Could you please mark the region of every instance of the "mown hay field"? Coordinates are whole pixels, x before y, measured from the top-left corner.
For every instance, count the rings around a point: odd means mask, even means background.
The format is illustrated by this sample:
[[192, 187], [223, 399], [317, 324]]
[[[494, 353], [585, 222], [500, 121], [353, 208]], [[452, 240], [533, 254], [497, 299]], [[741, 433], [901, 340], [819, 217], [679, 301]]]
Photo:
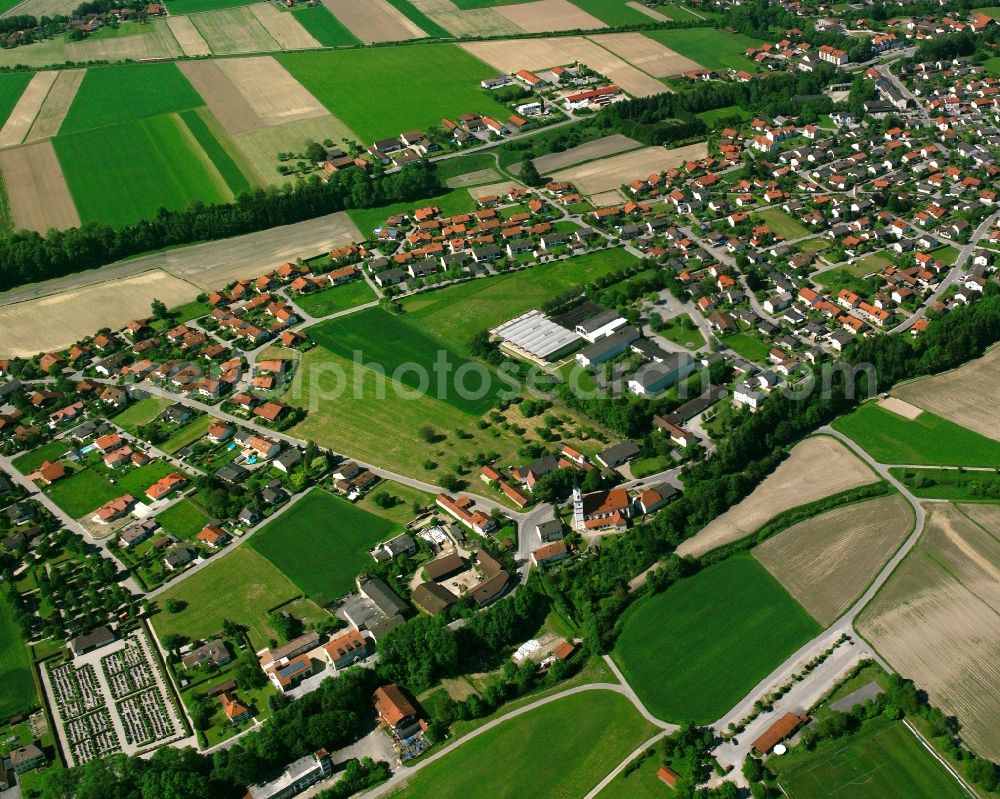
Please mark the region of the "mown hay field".
[[953, 505], [934, 504], [930, 510], [925, 531], [912, 551], [857, 620], [857, 629], [896, 670], [928, 692], [931, 702], [960, 721], [963, 738], [977, 753], [994, 761], [1000, 759], [1000, 693], [991, 689], [1000, 683], [1000, 541], [988, 533]]
[[81, 219], [51, 141], [45, 140], [0, 151], [0, 170], [14, 228], [32, 230], [43, 233], [51, 228], [62, 229], [78, 226]]
[[912, 508], [901, 495], [895, 494], [834, 509], [792, 526], [754, 548], [753, 554], [807, 611], [824, 626], [831, 624], [860, 596], [912, 530], [914, 519]]
[[694, 536], [683, 542], [677, 549], [677, 555], [697, 557], [723, 545], [735, 542], [752, 534], [770, 519], [782, 512], [853, 488], [877, 482], [878, 475], [833, 437], [817, 436], [806, 439], [795, 446], [785, 460], [747, 497], [711, 522]]

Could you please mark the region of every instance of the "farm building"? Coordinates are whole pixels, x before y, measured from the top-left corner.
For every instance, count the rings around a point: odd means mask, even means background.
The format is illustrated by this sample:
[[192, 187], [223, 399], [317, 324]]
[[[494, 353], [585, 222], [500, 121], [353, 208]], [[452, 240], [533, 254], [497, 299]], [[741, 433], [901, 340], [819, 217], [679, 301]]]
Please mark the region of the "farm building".
[[760, 754], [764, 755], [768, 753], [778, 744], [791, 736], [804, 724], [810, 720], [807, 716], [802, 716], [791, 713], [787, 713], [768, 727], [753, 743], [752, 748]]
[[532, 310], [489, 331], [503, 340], [502, 347], [517, 356], [540, 362], [553, 362], [575, 350], [581, 342], [580, 336], [551, 321], [537, 310]]

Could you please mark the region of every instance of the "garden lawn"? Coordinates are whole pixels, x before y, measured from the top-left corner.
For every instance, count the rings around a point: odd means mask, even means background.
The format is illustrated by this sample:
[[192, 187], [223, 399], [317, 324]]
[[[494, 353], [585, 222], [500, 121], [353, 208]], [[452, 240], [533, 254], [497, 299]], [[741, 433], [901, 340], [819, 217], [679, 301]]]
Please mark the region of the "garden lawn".
[[169, 474], [179, 472], [176, 468], [162, 461], [154, 461], [136, 469], [131, 467], [119, 477], [115, 477], [116, 490], [122, 493], [129, 493], [143, 502], [147, 501], [145, 491], [158, 480]]
[[190, 500], [186, 498], [172, 505], [155, 517], [164, 530], [179, 539], [189, 539], [196, 535], [201, 529], [211, 521], [210, 517], [199, 507]]
[[361, 44], [360, 40], [356, 37], [323, 5], [317, 5], [312, 7], [304, 6], [296, 7], [292, 12], [296, 20], [322, 45], [327, 47], [347, 46]]
[[[415, 502], [424, 507], [433, 506], [436, 497], [431, 494], [397, 482], [383, 481], [373, 490], [365, 494], [354, 506], [375, 515], [380, 516], [402, 526], [412, 520], [415, 515], [413, 508]], [[386, 493], [400, 501], [387, 508], [379, 507], [374, 501], [374, 497], [382, 492]]]
[[838, 431], [850, 437], [879, 463], [890, 464], [970, 466], [1000, 467], [1000, 442], [994, 441], [926, 411], [912, 421], [879, 407], [876, 403], [869, 402], [850, 413], [835, 420], [832, 426]]
[[12, 461], [14, 467], [24, 475], [30, 474], [36, 470], [46, 461], [57, 461], [71, 446], [63, 441], [54, 441], [43, 445], [34, 450], [17, 456]]
[[652, 21], [650, 17], [626, 5], [624, 0], [572, 0], [572, 3], [611, 27], [616, 27], [630, 25], [649, 25]]
[[0, 685], [4, 686], [0, 694], [0, 719], [7, 719], [16, 714], [36, 707], [38, 703], [32, 672], [32, 666], [28, 647], [21, 637], [19, 630], [14, 620], [14, 610], [6, 596], [0, 595]]
[[739, 355], [751, 361], [761, 364], [765, 363], [769, 350], [768, 346], [758, 339], [745, 333], [733, 333], [728, 335], [720, 337], [720, 341]]
[[6, 122], [27, 85], [33, 77], [33, 72], [23, 72], [0, 73], [0, 128]]
[[665, 470], [674, 464], [672, 459], [665, 456], [658, 456], [656, 457], [644, 458], [634, 461], [630, 466], [630, 470], [634, 478], [642, 478]]
[[[432, 396], [473, 416], [480, 416], [494, 406], [499, 392], [505, 386], [495, 379], [491, 379], [492, 388], [481, 397], [463, 397], [458, 395], [455, 382], [447, 377], [470, 362], [443, 342], [423, 332], [426, 327], [418, 321], [410, 325], [405, 317], [397, 317], [380, 308], [369, 308], [350, 315], [326, 321], [309, 329], [311, 338], [329, 351], [349, 361], [359, 360], [365, 370], [375, 369], [403, 386], [424, 396]], [[472, 389], [478, 387], [481, 382], [470, 377], [468, 384]], [[440, 363], [450, 371], [439, 374], [434, 367]], [[407, 400], [411, 397], [401, 395], [400, 399]]]
[[190, 421], [178, 430], [169, 438], [157, 447], [162, 451], [171, 455], [183, 448], [203, 437], [215, 419], [211, 414], [205, 414]]
[[490, 328], [534, 308], [575, 285], [588, 283], [617, 269], [634, 266], [638, 260], [623, 249], [602, 250], [562, 261], [536, 266], [526, 270], [471, 281], [415, 296], [404, 301], [406, 321], [447, 342], [448, 346], [463, 354], [468, 354], [467, 343], [474, 332]]
[[705, 341], [703, 336], [688, 314], [684, 313], [667, 320], [667, 326], [657, 332], [655, 334], [689, 349], [697, 349], [705, 345]]
[[678, 582], [661, 593], [640, 599], [624, 615], [621, 633], [611, 653], [630, 684], [651, 713], [666, 720], [707, 723], [722, 715], [791, 653], [820, 632], [821, 628], [764, 568], [751, 557], [741, 553]]
[[[403, 131], [440, 125], [442, 118], [474, 112], [505, 119], [510, 115], [509, 109], [485, 95], [479, 86], [481, 79], [497, 76], [496, 70], [452, 44], [429, 44], [400, 47], [382, 47], [337, 51], [277, 54], [276, 58], [321, 102], [364, 141], [399, 135]], [[366, 86], [363, 103], [358, 100], [358, 86]]]
[[[53, 142], [71, 194], [83, 222], [94, 221], [119, 226], [154, 217], [160, 207], [182, 211], [197, 199], [208, 204], [232, 200], [232, 193], [220, 173], [213, 168], [208, 155], [185, 135], [183, 122], [175, 115], [163, 115], [54, 138]], [[119, 157], [108, 159], [108, 152], [120, 153]]]
[[307, 313], [314, 317], [321, 317], [371, 302], [376, 300], [376, 296], [365, 280], [361, 278], [348, 283], [294, 297], [295, 304]]
[[[655, 731], [624, 696], [606, 691], [590, 691], [560, 699], [509, 720], [465, 743], [449, 755], [427, 765], [414, 775], [410, 786], [392, 795], [396, 799], [460, 799], [484, 795], [483, 786], [488, 785], [491, 799], [563, 799], [583, 796]], [[508, 764], [512, 767], [498, 768], [498, 764]]]
[[446, 216], [473, 211], [476, 207], [476, 203], [465, 188], [451, 189], [440, 196], [413, 202], [403, 202], [369, 209], [351, 209], [347, 213], [364, 237], [371, 235], [376, 228], [382, 226], [387, 218], [399, 214], [407, 214], [420, 207], [431, 206], [439, 207], [442, 215]]
[[[128, 64], [105, 67], [92, 67], [88, 69], [59, 132], [63, 135], [198, 107], [204, 105], [203, 100], [172, 61], [147, 64]], [[119, 153], [117, 160], [131, 153], [140, 160], [146, 151], [137, 141], [131, 148], [109, 151]], [[108, 148], [101, 155], [106, 155]]]
[[389, 538], [400, 529], [396, 524], [373, 515], [322, 489], [315, 488], [252, 536], [249, 545], [277, 568], [305, 593], [321, 604], [328, 604], [353, 590], [355, 577], [372, 562], [367, 549]]
[[778, 208], [768, 208], [757, 212], [774, 234], [785, 239], [794, 239], [809, 235], [810, 231], [796, 220]]
[[812, 753], [799, 746], [786, 755], [768, 759], [768, 767], [776, 772], [785, 795], [792, 799], [823, 799], [848, 796], [854, 799], [960, 799], [967, 796], [959, 784], [905, 726], [903, 722], [877, 719], [865, 722], [861, 730], [852, 735], [822, 742]]
[[55, 483], [44, 491], [67, 515], [75, 519], [82, 518], [107, 502], [128, 492], [113, 485], [95, 469], [85, 469]]
[[645, 35], [659, 42], [669, 48], [709, 69], [716, 70], [732, 69], [753, 72], [758, 71], [757, 66], [744, 55], [747, 48], [759, 45], [760, 41], [741, 34], [708, 27], [704, 28], [687, 28], [668, 30], [644, 31]]
[[121, 413], [112, 418], [114, 423], [128, 432], [135, 435], [138, 428], [152, 421], [167, 407], [172, 404], [169, 399], [152, 396], [130, 405]]
[[178, 599], [188, 604], [181, 612], [174, 614], [162, 611], [153, 616], [153, 626], [160, 637], [173, 632], [193, 639], [209, 637], [221, 631], [224, 619], [229, 619], [248, 627], [251, 641], [255, 648], [265, 646], [270, 638], [277, 637], [266, 621], [267, 611], [295, 597], [301, 593], [285, 576], [249, 546], [239, 546], [219, 556], [203, 569], [192, 574], [156, 598], [162, 609], [170, 599]]

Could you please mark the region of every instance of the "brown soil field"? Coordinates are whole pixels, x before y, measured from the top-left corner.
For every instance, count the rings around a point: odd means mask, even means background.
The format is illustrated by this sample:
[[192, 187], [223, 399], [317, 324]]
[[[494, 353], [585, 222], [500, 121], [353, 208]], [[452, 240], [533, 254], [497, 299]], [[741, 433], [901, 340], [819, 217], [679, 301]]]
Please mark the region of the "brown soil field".
[[[28, 302], [0, 307], [0, 350], [11, 355], [25, 356], [62, 347], [68, 343], [82, 338], [105, 326], [119, 327], [135, 317], [148, 316], [151, 301], [156, 297], [171, 306], [190, 301], [199, 293], [199, 288], [157, 269], [127, 279], [98, 284], [82, 289]], [[45, 323], [57, 319], [59, 324]]]
[[298, 21], [290, 12], [279, 11], [277, 7], [269, 3], [260, 3], [249, 7], [256, 18], [283, 49], [304, 49], [321, 47], [320, 42], [313, 37]]
[[624, 202], [625, 198], [620, 190], [611, 190], [595, 194], [589, 195], [589, 199], [596, 207], [600, 207], [614, 205]]
[[244, 6], [198, 13], [190, 16], [191, 21], [215, 54], [232, 54], [256, 52], [278, 51], [282, 49], [278, 43], [257, 19], [250, 7]]
[[0, 166], [15, 228], [33, 230], [43, 233], [51, 228], [62, 229], [80, 226], [80, 220], [55, 153], [50, 141], [47, 140], [0, 151]]
[[636, 96], [646, 96], [666, 92], [667, 88], [662, 82], [650, 76], [586, 38], [576, 36], [530, 39], [515, 39], [492, 42], [478, 42], [462, 44], [463, 48], [500, 71], [508, 73], [521, 69], [542, 69], [559, 65], [565, 65], [580, 61], [595, 71], [602, 74], [629, 94]]
[[401, 41], [426, 37], [427, 34], [384, 0], [323, 0], [324, 5], [359, 39], [366, 44], [389, 41]]
[[640, 143], [622, 134], [614, 134], [555, 153], [552, 153], [533, 159], [536, 169], [543, 175], [577, 164], [614, 155], [641, 147]]
[[928, 692], [931, 702], [960, 720], [963, 737], [976, 752], [992, 760], [1000, 760], [1000, 694], [995, 687], [1000, 684], [1000, 544], [951, 506], [935, 502], [922, 539], [858, 619], [857, 629], [897, 671]]
[[659, 12], [633, 0], [629, 0], [625, 5], [648, 16], [653, 19], [660, 22], [671, 22], [670, 18], [664, 15]]
[[279, 162], [277, 156], [279, 152], [301, 152], [310, 141], [323, 141], [329, 137], [338, 145], [345, 139], [356, 140], [354, 134], [336, 118], [328, 114], [321, 117], [293, 122], [235, 135], [233, 140], [243, 157], [260, 177], [263, 182], [275, 185], [291, 182], [292, 178], [280, 175], [277, 171]]
[[449, 178], [446, 181], [446, 185], [452, 188], [459, 188], [478, 185], [484, 183], [494, 183], [500, 181], [501, 177], [499, 173], [492, 169], [484, 169]]
[[893, 390], [892, 395], [938, 415], [989, 438], [1000, 441], [1000, 427], [997, 423], [996, 410], [996, 398], [1000, 392], [1000, 347], [995, 347], [982, 357], [967, 363], [952, 371], [907, 383]]
[[58, 77], [59, 73], [54, 71], [43, 71], [35, 74], [30, 81], [15, 105], [9, 117], [0, 132], [0, 147], [8, 147], [22, 143], [30, 130], [53, 85]]
[[495, 7], [495, 11], [523, 30], [533, 33], [568, 30], [593, 30], [607, 27], [603, 22], [566, 0], [539, 0], [535, 2]]
[[270, 55], [238, 59], [223, 59], [216, 61], [219, 68], [248, 103], [259, 118], [269, 127], [296, 121], [328, 116], [328, 110], [282, 66]]
[[488, 36], [523, 33], [522, 29], [492, 8], [461, 10], [450, 0], [411, 0], [413, 6], [423, 13], [430, 19], [457, 37], [472, 36]]
[[888, 397], [879, 399], [878, 405], [886, 410], [901, 416], [911, 421], [919, 417], [923, 411], [919, 408], [907, 402], [896, 397]]
[[209, 109], [228, 134], [236, 134], [264, 128], [266, 124], [255, 112], [249, 103], [228, 78], [219, 68], [219, 61], [202, 60], [198, 61], [179, 61], [177, 66], [204, 100]]
[[135, 60], [177, 57], [183, 55], [183, 51], [171, 32], [166, 18], [156, 18], [143, 25], [138, 33], [112, 38], [85, 39], [81, 42], [66, 42], [66, 59], [77, 62], [94, 61], [106, 61], [111, 62], [131, 59]]
[[612, 190], [637, 178], [644, 178], [652, 172], [659, 172], [671, 167], [675, 167], [687, 161], [704, 158], [707, 154], [706, 143], [697, 143], [670, 150], [660, 147], [647, 147], [557, 172], [550, 176], [557, 181], [567, 181], [573, 183], [582, 194], [591, 195]]
[[700, 556], [720, 546], [737, 541], [753, 533], [770, 519], [782, 512], [846, 490], [879, 481], [878, 475], [836, 439], [826, 436], [814, 436], [806, 439], [795, 446], [785, 460], [757, 488], [750, 496], [715, 519], [693, 537], [683, 542], [676, 550], [678, 555]]
[[694, 69], [702, 69], [700, 65], [640, 33], [613, 33], [590, 37], [591, 40], [657, 79], [672, 76]]
[[520, 188], [524, 188], [523, 184], [516, 181], [506, 180], [491, 184], [472, 187], [467, 190], [473, 199], [477, 200], [481, 197], [500, 194], [516, 187]]
[[35, 141], [56, 136], [66, 116], [86, 73], [84, 69], [60, 71], [59, 75], [49, 92], [26, 138], [28, 142]]
[[167, 21], [169, 28], [183, 51], [184, 55], [195, 57], [211, 55], [212, 51], [208, 44], [191, 21], [188, 16], [170, 16]]
[[753, 554], [786, 589], [823, 627], [831, 624], [860, 596], [912, 530], [915, 516], [910, 505], [901, 495], [896, 494], [834, 509], [788, 528], [753, 549]]

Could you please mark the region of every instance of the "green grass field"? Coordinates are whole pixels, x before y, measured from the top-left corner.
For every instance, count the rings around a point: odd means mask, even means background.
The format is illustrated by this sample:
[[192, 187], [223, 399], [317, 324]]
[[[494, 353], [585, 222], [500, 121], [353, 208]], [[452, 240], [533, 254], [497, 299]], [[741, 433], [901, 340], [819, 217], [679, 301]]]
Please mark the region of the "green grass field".
[[180, 539], [188, 539], [193, 537], [211, 520], [207, 514], [190, 500], [185, 498], [174, 504], [155, 517], [165, 531]]
[[[467, 742], [454, 752], [427, 766], [414, 776], [409, 786], [391, 795], [396, 799], [460, 799], [484, 795], [484, 786], [489, 786], [488, 793], [494, 799], [566, 799], [583, 796], [640, 744], [654, 733], [654, 728], [642, 718], [626, 698], [612, 692], [594, 691], [566, 697], [512, 719]], [[504, 768], [500, 764], [515, 766]]]
[[768, 766], [777, 772], [780, 784], [789, 799], [827, 799], [831, 797], [849, 797], [857, 799], [963, 799], [967, 795], [957, 782], [927, 751], [902, 722], [878, 719], [866, 722], [861, 731], [848, 737], [822, 743], [813, 753], [798, 747], [785, 756], [769, 758]]
[[46, 490], [46, 494], [65, 512], [75, 520], [85, 516], [107, 502], [128, 492], [110, 484], [104, 476], [94, 469], [85, 469], [55, 483]]
[[809, 235], [809, 230], [783, 211], [777, 208], [768, 208], [756, 212], [770, 228], [774, 234], [787, 240], [798, 238]]
[[[160, 207], [182, 210], [195, 200], [211, 203], [228, 201], [233, 196], [222, 178], [213, 170], [206, 154], [187, 140], [180, 117], [171, 114], [141, 119], [55, 138], [53, 142], [69, 188], [82, 220], [100, 222], [120, 226], [153, 217]], [[108, 158], [108, 152], [119, 153], [118, 158]]]
[[994, 483], [998, 477], [994, 471], [968, 471], [960, 472], [954, 469], [911, 469], [895, 467], [889, 471], [905, 485], [916, 497], [932, 499], [944, 499], [963, 502], [978, 501], [996, 502], [1000, 501], [978, 491], [977, 487], [985, 483]]
[[624, 0], [572, 0], [572, 3], [611, 27], [629, 25], [648, 24], [652, 21], [650, 17], [626, 5]]
[[746, 49], [762, 43], [745, 35], [712, 28], [690, 28], [686, 29], [645, 31], [645, 35], [709, 69], [718, 70], [732, 69], [753, 72], [757, 71], [756, 65], [744, 55]]
[[[305, 53], [280, 53], [275, 56], [310, 92], [365, 142], [397, 134], [403, 131], [440, 125], [442, 118], [475, 112], [506, 119], [510, 111], [484, 94], [479, 87], [479, 80], [498, 74], [493, 69], [453, 44], [436, 44]], [[357, 88], [360, 84], [366, 87], [364, 102], [357, 102]]]
[[528, 2], [532, 2], [532, 0], [455, 0], [455, 5], [462, 10], [467, 10], [487, 8], [491, 8], [500, 5], [513, 5]]
[[54, 441], [43, 445], [29, 452], [24, 453], [12, 459], [12, 463], [16, 469], [25, 475], [35, 471], [46, 461], [55, 461], [65, 453], [71, 446], [65, 442], [59, 441]]
[[360, 44], [360, 40], [356, 37], [323, 5], [311, 6], [302, 6], [295, 8], [292, 12], [296, 20], [321, 44], [326, 47], [336, 47]]
[[[362, 368], [379, 370], [395, 382], [424, 395], [433, 396], [473, 416], [480, 416], [495, 405], [498, 390], [504, 386], [494, 379], [494, 389], [479, 398], [462, 398], [454, 389], [454, 383], [448, 380], [441, 391], [433, 366], [441, 359], [452, 370], [457, 370], [469, 362], [443, 342], [425, 333], [426, 326], [418, 322], [410, 325], [406, 316], [397, 317], [380, 308], [370, 308], [310, 328], [310, 335], [319, 345], [347, 360], [355, 360], [355, 353], [361, 353]], [[479, 386], [470, 380], [469, 386]]]
[[347, 501], [318, 488], [310, 492], [293, 506], [256, 533], [248, 544], [284, 574], [306, 594], [324, 605], [348, 593], [354, 588], [354, 578], [373, 562], [366, 549], [391, 537], [399, 528], [396, 524], [357, 508]]
[[242, 192], [249, 192], [252, 187], [247, 177], [209, 128], [202, 114], [208, 114], [207, 109], [191, 109], [181, 112], [180, 116], [183, 122], [208, 157], [218, 170], [231, 192], [236, 195]]
[[672, 459], [666, 456], [658, 456], [656, 457], [644, 458], [633, 461], [630, 467], [630, 471], [635, 478], [640, 478], [663, 471], [670, 467], [673, 463]]
[[657, 772], [662, 763], [660, 756], [655, 755], [646, 758], [638, 769], [628, 774], [620, 773], [599, 793], [597, 799], [664, 799], [666, 787], [658, 777]]
[[443, 27], [434, 22], [408, 0], [387, 0], [390, 4], [403, 14], [408, 19], [415, 24], [432, 38], [443, 38], [447, 39], [454, 38], [453, 34]]
[[119, 414], [113, 418], [114, 423], [134, 435], [139, 427], [148, 423], [158, 416], [160, 412], [172, 403], [169, 399], [158, 397], [149, 397], [129, 406]]
[[973, 9], [970, 13], [975, 14], [981, 13], [994, 19], [1000, 19], [1000, 7], [994, 7], [982, 7]]
[[[204, 105], [203, 100], [173, 63], [161, 62], [148, 64], [126, 64], [88, 69], [59, 132], [63, 135], [188, 109]], [[144, 151], [141, 141], [120, 153], [135, 152], [141, 155]]]
[[145, 491], [158, 480], [167, 475], [178, 471], [175, 467], [162, 461], [154, 461], [138, 468], [130, 468], [115, 476], [115, 489], [119, 494], [128, 493], [145, 501]]
[[720, 337], [720, 341], [739, 355], [751, 361], [762, 364], [766, 362], [769, 350], [768, 346], [754, 336], [743, 333], [733, 333]]
[[376, 296], [364, 279], [358, 279], [346, 284], [332, 287], [293, 298], [295, 304], [311, 316], [318, 317], [324, 316], [371, 302], [375, 300]]
[[209, 414], [205, 414], [190, 421], [178, 430], [169, 438], [159, 446], [162, 451], [171, 455], [204, 436], [215, 419]]
[[727, 120], [738, 119], [742, 121], [749, 120], [752, 115], [742, 108], [738, 106], [733, 105], [701, 112], [696, 115], [707, 123], [710, 127], [714, 127], [722, 120]]
[[33, 72], [14, 72], [12, 73], [0, 73], [0, 127], [6, 122], [27, 85], [33, 77]]
[[707, 568], [692, 577], [681, 580], [662, 593], [643, 598], [626, 611], [621, 632], [612, 653], [627, 680], [653, 714], [667, 720], [706, 723], [719, 717], [795, 650], [822, 629], [761, 565], [748, 555], [737, 555]]
[[276, 637], [266, 620], [267, 611], [299, 595], [300, 591], [279, 571], [249, 546], [239, 546], [217, 558], [205, 568], [172, 587], [156, 599], [162, 609], [170, 599], [178, 599], [188, 604], [181, 612], [174, 614], [163, 611], [153, 616], [153, 626], [160, 637], [173, 632], [194, 639], [210, 636], [220, 631], [224, 620], [229, 619], [248, 627], [252, 643], [256, 648], [266, 645], [269, 638]]
[[179, 15], [230, 8], [251, 4], [260, 0], [167, 0], [166, 5], [170, 13]]
[[926, 411], [912, 421], [879, 407], [875, 402], [870, 402], [832, 422], [835, 429], [851, 438], [879, 463], [894, 464], [972, 466], [1000, 467], [1000, 442], [987, 438]]
[[690, 315], [685, 313], [667, 320], [667, 326], [655, 334], [689, 349], [697, 349], [705, 344], [704, 337], [692, 321]]
[[618, 269], [636, 264], [638, 259], [622, 249], [603, 250], [554, 263], [540, 265], [527, 270], [468, 282], [419, 295], [404, 301], [405, 319], [444, 341], [452, 348], [463, 354], [468, 354], [467, 343], [470, 336], [478, 330], [491, 328], [541, 304], [574, 285], [584, 284]]
[[5, 596], [0, 595], [0, 682], [3, 686], [0, 696], [0, 718], [5, 720], [20, 712], [32, 709], [38, 702], [31, 670], [32, 666], [28, 646], [22, 639], [17, 626], [14, 621], [14, 610]]
[[467, 190], [463, 188], [450, 190], [439, 196], [416, 202], [402, 202], [374, 208], [349, 210], [348, 215], [364, 236], [371, 235], [376, 228], [382, 226], [387, 218], [394, 215], [411, 212], [416, 208], [427, 206], [440, 207], [442, 215], [446, 216], [473, 211], [477, 205]]

